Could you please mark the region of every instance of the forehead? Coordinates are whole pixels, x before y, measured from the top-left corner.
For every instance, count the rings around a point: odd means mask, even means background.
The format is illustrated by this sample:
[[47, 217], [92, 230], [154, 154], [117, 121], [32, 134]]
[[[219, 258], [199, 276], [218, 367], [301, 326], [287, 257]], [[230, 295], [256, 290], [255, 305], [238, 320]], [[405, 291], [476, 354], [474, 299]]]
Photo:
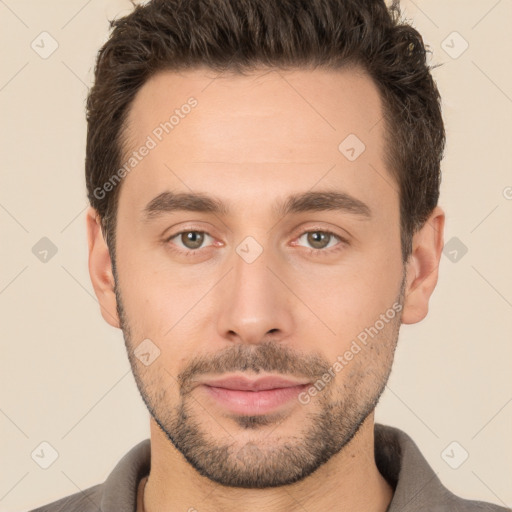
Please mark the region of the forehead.
[[[373, 81], [360, 68], [348, 67], [340, 70], [314, 69], [282, 70], [265, 68], [243, 75], [230, 72], [220, 73], [202, 68], [180, 72], [158, 72], [141, 88], [131, 105], [124, 133], [125, 138], [123, 164], [136, 151], [145, 145], [151, 147], [126, 176], [122, 195], [149, 200], [157, 193], [170, 188], [216, 189], [220, 192], [230, 190], [260, 193], [287, 188], [311, 188], [317, 180], [324, 180], [324, 185], [338, 185], [342, 182], [355, 193], [366, 190], [366, 197], [382, 192], [378, 174], [384, 174], [384, 128], [381, 98]], [[373, 190], [367, 190], [372, 182], [376, 185]]]
[[[174, 126], [171, 139], [182, 149], [175, 157], [186, 156], [187, 150], [193, 148], [195, 154], [230, 156], [226, 146], [248, 161], [262, 160], [261, 143], [268, 143], [265, 149], [265, 161], [288, 161], [315, 155], [319, 152], [328, 156], [338, 151], [338, 143], [351, 132], [370, 144], [377, 141], [380, 130], [372, 130], [382, 117], [381, 101], [375, 83], [359, 68], [351, 67], [335, 71], [318, 68], [314, 70], [300, 69], [293, 70], [261, 69], [244, 76], [231, 72], [219, 73], [203, 68], [182, 72], [161, 72], [152, 77], [139, 91], [130, 109], [127, 126], [128, 138], [133, 141], [153, 132], [159, 124], [166, 121], [191, 98], [197, 99], [197, 105], [188, 116], [192, 121]], [[315, 148], [299, 144], [305, 140], [315, 144]], [[238, 153], [243, 146], [244, 155]]]

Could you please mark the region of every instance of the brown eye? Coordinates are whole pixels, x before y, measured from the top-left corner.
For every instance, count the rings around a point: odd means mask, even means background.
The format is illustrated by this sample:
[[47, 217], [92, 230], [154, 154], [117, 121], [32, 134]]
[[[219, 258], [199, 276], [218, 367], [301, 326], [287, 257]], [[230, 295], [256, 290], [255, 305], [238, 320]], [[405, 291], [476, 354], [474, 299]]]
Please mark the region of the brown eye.
[[326, 248], [333, 235], [329, 233], [320, 231], [307, 232], [307, 242], [315, 249], [321, 249]]
[[192, 231], [187, 232], [180, 233], [180, 239], [183, 245], [188, 249], [196, 249], [200, 248], [204, 241], [205, 236], [205, 232]]
[[214, 240], [212, 236], [205, 232], [193, 230], [179, 232], [166, 239], [167, 243], [176, 247], [178, 251], [185, 252], [189, 251], [198, 252], [198, 250], [207, 247], [208, 239], [210, 239], [210, 246]]
[[299, 245], [309, 250], [309, 254], [314, 256], [329, 255], [350, 245], [346, 239], [329, 230], [312, 230], [304, 232], [291, 244], [295, 246]]

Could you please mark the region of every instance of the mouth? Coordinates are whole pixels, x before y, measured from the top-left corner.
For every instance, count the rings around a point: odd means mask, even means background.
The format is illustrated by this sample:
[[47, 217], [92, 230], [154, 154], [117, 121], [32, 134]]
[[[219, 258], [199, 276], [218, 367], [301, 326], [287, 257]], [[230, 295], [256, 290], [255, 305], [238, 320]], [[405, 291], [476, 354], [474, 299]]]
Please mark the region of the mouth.
[[203, 382], [200, 386], [217, 405], [235, 414], [248, 415], [260, 415], [270, 413], [297, 399], [298, 395], [309, 386], [310, 382], [292, 380], [277, 376], [268, 376], [253, 380], [238, 376], [234, 376]]

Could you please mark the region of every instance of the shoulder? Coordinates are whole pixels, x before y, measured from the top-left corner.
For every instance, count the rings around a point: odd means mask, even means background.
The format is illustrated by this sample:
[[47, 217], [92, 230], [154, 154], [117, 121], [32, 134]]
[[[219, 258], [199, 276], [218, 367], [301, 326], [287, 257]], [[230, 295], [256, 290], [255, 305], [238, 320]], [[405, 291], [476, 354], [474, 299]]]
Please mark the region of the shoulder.
[[456, 495], [440, 484], [435, 492], [430, 496], [430, 500], [428, 502], [428, 508], [424, 509], [430, 512], [511, 512], [511, 509], [500, 506], [492, 503], [465, 499]]
[[65, 512], [69, 511], [78, 512], [98, 512], [101, 510], [100, 506], [103, 494], [103, 488], [104, 484], [99, 484], [82, 491], [65, 497], [32, 510], [29, 512]]
[[394, 494], [388, 512], [425, 512], [512, 512], [510, 509], [486, 502], [476, 501], [461, 498], [449, 491], [442, 483], [414, 442], [406, 433], [395, 427], [375, 423], [375, 458], [378, 469], [394, 489]]
[[511, 509], [485, 502], [477, 501], [473, 501], [461, 498], [451, 493], [450, 497], [440, 500], [439, 504], [428, 507], [429, 512], [511, 512]]
[[29, 512], [116, 512], [128, 510], [135, 510], [138, 484], [141, 479], [149, 473], [151, 456], [150, 449], [150, 439], [145, 439], [132, 448], [125, 454], [110, 473], [104, 482], [35, 509]]

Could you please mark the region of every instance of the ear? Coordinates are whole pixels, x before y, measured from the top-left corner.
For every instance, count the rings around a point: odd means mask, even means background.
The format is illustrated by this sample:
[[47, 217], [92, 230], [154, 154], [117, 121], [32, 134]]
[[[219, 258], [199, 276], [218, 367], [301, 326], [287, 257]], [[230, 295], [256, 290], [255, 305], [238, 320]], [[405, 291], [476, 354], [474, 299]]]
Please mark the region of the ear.
[[101, 313], [105, 321], [114, 327], [120, 328], [120, 324], [117, 312], [117, 303], [114, 289], [115, 283], [113, 275], [110, 254], [101, 230], [100, 217], [95, 208], [89, 207], [86, 216], [86, 225], [88, 242], [89, 256], [88, 264], [91, 281], [97, 298], [100, 305]]
[[406, 265], [406, 282], [404, 304], [401, 323], [408, 324], [416, 323], [424, 319], [428, 312], [428, 304], [430, 297], [433, 292], [438, 280], [438, 269], [444, 243], [444, 231], [445, 215], [441, 207], [436, 207], [431, 214], [421, 229], [414, 234], [412, 242], [412, 252]]

